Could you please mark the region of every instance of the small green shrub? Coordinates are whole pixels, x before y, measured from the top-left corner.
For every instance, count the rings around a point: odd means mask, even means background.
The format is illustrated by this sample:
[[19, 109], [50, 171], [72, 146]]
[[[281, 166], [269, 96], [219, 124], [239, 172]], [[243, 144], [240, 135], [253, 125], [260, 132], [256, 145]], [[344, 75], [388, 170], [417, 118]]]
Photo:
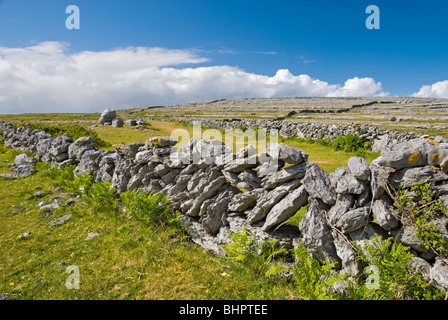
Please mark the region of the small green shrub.
[[337, 150], [343, 150], [347, 152], [355, 152], [361, 149], [364, 149], [364, 145], [360, 137], [354, 134], [351, 134], [351, 133], [344, 136], [338, 136], [337, 139], [333, 140], [330, 144]]

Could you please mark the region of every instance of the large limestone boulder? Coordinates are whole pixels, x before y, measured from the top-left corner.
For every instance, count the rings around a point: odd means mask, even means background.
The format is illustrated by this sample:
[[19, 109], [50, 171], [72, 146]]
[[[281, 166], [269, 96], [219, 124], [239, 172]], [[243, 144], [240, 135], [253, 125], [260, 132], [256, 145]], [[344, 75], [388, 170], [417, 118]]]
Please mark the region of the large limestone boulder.
[[112, 123], [112, 122], [117, 116], [115, 109], [109, 108], [105, 110], [104, 110], [100, 117], [99, 122], [104, 125], [106, 123]]
[[439, 165], [444, 168], [443, 164], [444, 159], [448, 159], [448, 150], [443, 144], [439, 144], [434, 140], [422, 138], [416, 138], [405, 142], [387, 145], [381, 152], [381, 156], [378, 160], [378, 165], [390, 167], [398, 170], [405, 168], [424, 166], [428, 165], [435, 166]]

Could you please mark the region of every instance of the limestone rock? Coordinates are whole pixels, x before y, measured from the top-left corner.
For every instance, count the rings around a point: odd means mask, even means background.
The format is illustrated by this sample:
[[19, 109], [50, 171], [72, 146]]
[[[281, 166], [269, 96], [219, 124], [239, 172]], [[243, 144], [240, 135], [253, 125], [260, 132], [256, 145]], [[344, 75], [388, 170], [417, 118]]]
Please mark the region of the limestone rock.
[[48, 223], [49, 226], [58, 225], [63, 223], [72, 217], [72, 214], [67, 214], [65, 215], [64, 215], [59, 218]]
[[21, 154], [17, 156], [16, 157], [14, 162], [15, 163], [11, 165], [11, 167], [17, 175], [23, 178], [25, 178], [35, 173], [36, 173], [35, 167], [37, 160], [36, 158], [32, 157], [30, 157], [26, 154]]
[[295, 179], [287, 182], [268, 192], [260, 197], [257, 201], [256, 206], [252, 209], [248, 215], [247, 220], [248, 223], [254, 223], [265, 218], [273, 206], [277, 203], [287, 194], [293, 190], [297, 189], [301, 184], [299, 179]]
[[389, 177], [391, 173], [395, 171], [393, 168], [386, 167], [378, 165], [375, 160], [370, 164], [371, 174], [371, 179], [370, 183], [373, 197], [376, 199], [382, 196], [386, 190]]
[[266, 221], [262, 228], [263, 231], [266, 231], [275, 226], [282, 223], [291, 217], [302, 207], [308, 203], [308, 194], [303, 185], [290, 193], [273, 207], [266, 217]]
[[199, 211], [201, 206], [204, 201], [214, 196], [219, 190], [226, 182], [226, 179], [222, 176], [220, 176], [205, 187], [202, 193], [195, 199], [194, 200], [192, 206], [187, 213], [190, 216], [194, 217], [199, 215]]
[[306, 163], [300, 163], [302, 164], [293, 165], [282, 169], [273, 174], [267, 176], [262, 180], [262, 184], [263, 188], [267, 190], [275, 188], [280, 185], [291, 180], [300, 179], [304, 178], [307, 168]]
[[448, 265], [441, 259], [436, 257], [436, 261], [430, 271], [430, 278], [432, 281], [434, 286], [446, 292], [448, 291]]
[[116, 117], [116, 112], [114, 109], [110, 108], [105, 110], [104, 110], [100, 117], [99, 122], [104, 125], [106, 123], [111, 123]]
[[437, 153], [437, 149], [435, 148], [435, 144], [428, 139], [418, 138], [399, 143], [389, 144], [384, 148], [382, 150], [380, 159], [378, 163], [379, 165], [391, 167], [398, 170], [400, 169], [428, 165], [433, 155]]
[[322, 260], [329, 261], [333, 263], [337, 263], [336, 267], [340, 267], [341, 260], [337, 254], [330, 228], [327, 224], [324, 215], [328, 208], [321, 200], [312, 198], [307, 213], [303, 215], [302, 220], [299, 225], [299, 228], [303, 236], [303, 243], [308, 251], [315, 260]]
[[124, 126], [124, 122], [122, 118], [115, 118], [112, 122], [112, 127], [119, 128], [123, 127]]
[[303, 183], [307, 192], [312, 198], [321, 199], [325, 203], [330, 205], [335, 203], [336, 197], [334, 193], [331, 189], [329, 176], [324, 170], [314, 163], [311, 162], [306, 165], [306, 173], [304, 178]]
[[243, 212], [255, 206], [257, 202], [257, 193], [255, 192], [245, 192], [235, 195], [235, 196], [230, 202], [228, 206], [228, 210], [231, 212]]
[[422, 181], [436, 181], [434, 182], [444, 181], [448, 180], [448, 175], [442, 171], [437, 170], [430, 166], [424, 166], [426, 167], [405, 168], [397, 171], [391, 174], [389, 180], [392, 186], [395, 190], [408, 188], [412, 187], [416, 183]]
[[351, 173], [356, 179], [363, 180], [367, 180], [370, 176], [370, 167], [366, 160], [364, 158], [356, 157], [351, 157], [348, 161], [348, 167]]
[[273, 158], [278, 159], [290, 164], [298, 164], [307, 161], [308, 157], [307, 153], [303, 151], [283, 143], [269, 143], [266, 148], [267, 150], [267, 154]]
[[365, 207], [361, 207], [361, 208], [350, 210], [341, 216], [336, 222], [336, 223], [333, 225], [344, 233], [349, 233], [354, 231], [363, 227], [368, 223], [369, 213], [369, 208]]
[[378, 224], [385, 230], [389, 231], [395, 228], [399, 225], [399, 220], [398, 213], [387, 196], [383, 194], [379, 199], [375, 200], [372, 206], [372, 211], [375, 217]]

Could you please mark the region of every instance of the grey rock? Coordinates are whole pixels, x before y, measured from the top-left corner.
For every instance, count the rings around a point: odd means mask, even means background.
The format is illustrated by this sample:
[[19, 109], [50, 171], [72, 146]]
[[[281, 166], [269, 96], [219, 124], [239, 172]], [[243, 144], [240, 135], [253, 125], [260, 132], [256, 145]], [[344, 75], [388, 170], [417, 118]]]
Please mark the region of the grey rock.
[[242, 193], [235, 195], [228, 205], [228, 210], [231, 212], [243, 212], [255, 206], [257, 202], [257, 193], [253, 192], [244, 192], [246, 193]]
[[63, 223], [72, 217], [72, 214], [67, 214], [63, 216], [62, 216], [59, 218], [55, 220], [49, 222], [48, 225], [52, 226], [54, 225], [58, 225]]
[[299, 164], [290, 166], [283, 169], [273, 174], [267, 176], [262, 180], [262, 184], [263, 188], [267, 190], [275, 188], [280, 185], [291, 180], [300, 179], [304, 178], [306, 173], [307, 167], [306, 162]]
[[370, 188], [366, 188], [365, 191], [356, 197], [356, 207], [358, 208], [369, 205], [370, 204], [372, 199], [371, 197]]
[[114, 109], [110, 108], [105, 110], [104, 110], [100, 117], [99, 122], [104, 125], [106, 123], [111, 123], [116, 117], [116, 112]]
[[382, 196], [386, 190], [389, 177], [391, 173], [396, 171], [392, 168], [376, 165], [378, 164], [374, 161], [370, 164], [371, 174], [371, 179], [370, 184], [373, 197], [376, 199]]
[[302, 220], [299, 225], [299, 228], [303, 236], [302, 242], [307, 250], [315, 260], [320, 260], [329, 261], [336, 264], [336, 267], [340, 267], [341, 260], [337, 254], [334, 243], [334, 239], [331, 233], [331, 230], [327, 224], [324, 215], [328, 208], [328, 206], [318, 199], [311, 198], [307, 213], [303, 215]]
[[48, 218], [52, 216], [54, 213], [54, 209], [52, 208], [48, 208], [50, 209], [45, 209], [44, 214], [44, 218]]
[[21, 154], [17, 156], [16, 156], [14, 164], [10, 166], [15, 172], [18, 175], [23, 178], [25, 178], [35, 173], [36, 173], [35, 167], [37, 160], [36, 158], [32, 157], [30, 157], [26, 154]]
[[369, 208], [365, 207], [350, 210], [341, 216], [336, 222], [336, 223], [333, 225], [344, 233], [349, 233], [354, 231], [363, 227], [368, 223], [369, 213]]
[[395, 190], [408, 188], [412, 187], [416, 183], [422, 181], [436, 181], [434, 182], [444, 181], [448, 180], [448, 175], [442, 171], [437, 170], [430, 166], [424, 166], [426, 167], [405, 168], [397, 171], [391, 174], [389, 180], [392, 186]]
[[258, 198], [256, 206], [249, 212], [247, 219], [247, 223], [254, 223], [265, 218], [273, 206], [277, 203], [287, 194], [293, 190], [297, 189], [301, 184], [299, 179], [295, 179], [287, 182], [270, 191]]
[[429, 252], [418, 237], [416, 231], [414, 227], [410, 225], [405, 225], [397, 234], [395, 237], [395, 241], [402, 244], [410, 247], [420, 252]]
[[56, 209], [60, 207], [59, 204], [55, 203], [51, 204], [47, 204], [42, 206], [40, 206], [40, 210], [52, 209]]
[[310, 197], [315, 198], [321, 199], [325, 203], [330, 205], [335, 203], [336, 197], [334, 193], [331, 189], [329, 176], [324, 170], [314, 163], [309, 162], [306, 167], [306, 173], [303, 182], [304, 186]]
[[254, 168], [258, 166], [257, 155], [252, 155], [254, 156], [243, 158], [237, 158], [231, 162], [226, 164], [223, 169], [224, 171], [233, 172], [237, 173], [242, 172], [250, 168]]
[[33, 194], [33, 198], [35, 198], [35, 199], [44, 197], [46, 194], [46, 192], [42, 191], [38, 191]]
[[152, 161], [153, 153], [153, 151], [151, 150], [147, 150], [145, 151], [141, 151], [136, 154], [135, 159], [135, 163], [138, 164], [143, 164]]
[[19, 177], [19, 175], [15, 173], [6, 173], [4, 174], [0, 174], [0, 177], [2, 177], [9, 180], [18, 179]]
[[386, 195], [382, 195], [379, 199], [375, 200], [372, 206], [372, 211], [375, 217], [378, 224], [385, 230], [389, 231], [399, 226], [399, 220], [398, 213], [393, 206], [392, 203]]
[[431, 279], [434, 286], [439, 289], [444, 291], [448, 291], [448, 266], [446, 262], [439, 258], [436, 258], [436, 261], [430, 271], [430, 279]]
[[112, 127], [120, 128], [124, 126], [124, 122], [123, 119], [119, 118], [115, 118], [112, 122]]
[[64, 205], [65, 206], [70, 206], [75, 204], [77, 199], [73, 197], [71, 197], [67, 199]]
[[99, 236], [99, 233], [95, 232], [89, 232], [86, 237], [85, 240], [86, 241], [90, 240]]
[[349, 233], [348, 235], [350, 240], [351, 240], [358, 245], [362, 247], [366, 244], [368, 245], [371, 244], [371, 239], [376, 236], [380, 236], [382, 239], [386, 239], [389, 237], [386, 231], [376, 224], [371, 222], [370, 222], [364, 227]]
[[137, 125], [137, 121], [134, 119], [127, 119], [125, 122], [126, 125], [129, 126], [135, 126]]
[[339, 194], [337, 197], [336, 203], [331, 207], [327, 214], [330, 223], [334, 225], [341, 217], [353, 207], [355, 199], [354, 195], [348, 194]]
[[[358, 195], [364, 192], [366, 188], [366, 184], [362, 181], [355, 178], [350, 172], [348, 168], [338, 168], [334, 174], [336, 174], [342, 170], [345, 172], [342, 174], [338, 174], [338, 178], [336, 183], [335, 192], [341, 194], [356, 194]], [[335, 181], [331, 177], [333, 173], [330, 176], [330, 181]]]
[[370, 167], [366, 160], [363, 158], [357, 157], [353, 157], [348, 160], [348, 167], [351, 173], [356, 179], [363, 180], [367, 180], [370, 176]]
[[427, 157], [431, 158], [434, 153], [438, 153], [433, 144], [426, 139], [418, 138], [399, 143], [388, 144], [381, 152], [381, 156], [378, 162], [379, 165], [391, 167], [398, 170], [400, 169], [418, 166], [424, 166], [430, 163]]
[[258, 177], [262, 178], [266, 176], [274, 174], [284, 167], [285, 163], [284, 161], [278, 159], [274, 159], [270, 158], [270, 159], [265, 161], [261, 161], [261, 163], [257, 168], [257, 173]]
[[420, 272], [425, 280], [425, 281], [430, 282], [431, 280], [430, 274], [431, 266], [428, 262], [423, 259], [422, 258], [413, 256], [412, 258], [411, 267], [412, 267]]
[[353, 248], [349, 243], [349, 240], [345, 238], [339, 233], [334, 230], [331, 230], [337, 255], [341, 260], [341, 273], [345, 273], [350, 276], [355, 277], [359, 276], [362, 272], [364, 268], [366, 264], [359, 260], [355, 250]]
[[[222, 177], [221, 171], [218, 169], [213, 167], [209, 167], [207, 170], [203, 171], [201, 175], [199, 180], [195, 186], [194, 189], [190, 190], [190, 196], [194, 198], [201, 194], [206, 187], [210, 184], [210, 182], [218, 178], [218, 177]], [[188, 188], [190, 187], [190, 183], [187, 187]], [[192, 182], [194, 182], [192, 177]]]
[[266, 147], [268, 155], [275, 159], [278, 159], [290, 164], [298, 164], [307, 161], [308, 157], [307, 153], [303, 151], [283, 143], [279, 143], [277, 144], [273, 143], [269, 143]]
[[163, 164], [159, 164], [154, 168], [153, 172], [157, 177], [161, 177], [166, 174], [171, 170], [170, 168]]
[[261, 180], [257, 177], [257, 173], [253, 170], [249, 169], [238, 175], [238, 180], [237, 184], [238, 186], [250, 191], [250, 190], [257, 189], [261, 187]]
[[194, 201], [192, 206], [187, 213], [190, 216], [194, 217], [199, 215], [199, 211], [201, 206], [204, 201], [208, 199], [213, 197], [219, 190], [227, 181], [226, 180], [223, 176], [220, 176], [205, 187], [203, 191]]
[[201, 217], [200, 220], [206, 232], [210, 234], [216, 234], [220, 229], [223, 225], [228, 224], [226, 219], [227, 215], [228, 204], [231, 198], [233, 198], [239, 190], [227, 184], [225, 187], [221, 189], [219, 194], [218, 194], [213, 198], [205, 201], [201, 207], [199, 216]]
[[308, 202], [308, 194], [303, 185], [302, 186], [288, 194], [288, 195], [275, 205], [267, 215], [265, 223], [262, 228], [263, 231], [266, 231], [275, 226], [282, 223], [287, 220], [295, 214], [301, 207], [305, 206]]

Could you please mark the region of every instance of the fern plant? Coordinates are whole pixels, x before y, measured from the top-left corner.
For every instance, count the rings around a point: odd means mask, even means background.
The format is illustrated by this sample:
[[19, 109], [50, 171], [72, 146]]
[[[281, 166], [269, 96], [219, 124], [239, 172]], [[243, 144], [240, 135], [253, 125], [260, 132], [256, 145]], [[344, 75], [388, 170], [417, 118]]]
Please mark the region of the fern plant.
[[117, 218], [117, 207], [119, 202], [119, 198], [116, 193], [110, 181], [107, 181], [103, 183], [96, 183], [91, 186], [87, 195], [87, 201], [92, 207], [95, 211], [99, 211], [111, 214]]
[[357, 294], [357, 298], [382, 299], [392, 300], [403, 299], [440, 299], [444, 297], [444, 293], [436, 289], [426, 282], [420, 272], [415, 269], [411, 266], [413, 255], [409, 252], [409, 248], [399, 243], [392, 242], [392, 238], [386, 239], [377, 236], [370, 239], [369, 245], [364, 241], [364, 245], [360, 245], [354, 244], [357, 249], [358, 258], [366, 263], [370, 266], [376, 266], [378, 274], [378, 289], [366, 289], [362, 279], [357, 279], [364, 288], [355, 292], [352, 287], [351, 295]]
[[149, 194], [135, 190], [131, 190], [121, 194], [120, 199], [126, 210], [126, 211], [131, 217], [148, 225], [162, 225], [170, 222], [173, 217], [170, 211], [170, 207], [167, 202], [169, 200], [161, 194], [152, 192]]
[[264, 241], [256, 241], [250, 236], [246, 228], [243, 228], [240, 232], [232, 233], [231, 236], [232, 242], [222, 245], [225, 250], [226, 256], [231, 259], [246, 264], [258, 274], [270, 277], [279, 274], [285, 270], [285, 268], [282, 264], [282, 260], [278, 259], [287, 251], [282, 247], [278, 247], [276, 240], [271, 239]]
[[292, 271], [294, 281], [300, 294], [304, 299], [311, 300], [335, 300], [340, 298], [338, 294], [333, 290], [333, 286], [338, 282], [344, 281], [347, 276], [342, 274], [338, 274], [333, 268], [335, 264], [325, 261], [318, 261], [312, 258], [303, 244], [292, 250], [296, 261], [295, 265]]

